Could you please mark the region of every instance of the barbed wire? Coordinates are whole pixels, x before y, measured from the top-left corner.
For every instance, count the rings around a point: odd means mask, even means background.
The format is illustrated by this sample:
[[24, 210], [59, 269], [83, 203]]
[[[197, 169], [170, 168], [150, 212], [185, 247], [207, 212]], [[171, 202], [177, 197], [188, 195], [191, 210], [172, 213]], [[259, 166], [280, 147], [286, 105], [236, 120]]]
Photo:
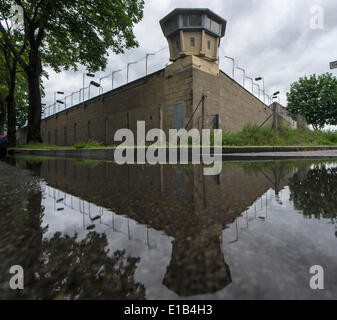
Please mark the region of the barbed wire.
[[[267, 95], [268, 98], [268, 103], [270, 104], [272, 99], [270, 94], [266, 93], [266, 91], [260, 90], [262, 91], [264, 96], [263, 97], [263, 101]], [[226, 57], [226, 54], [223, 48], [220, 45], [220, 49], [223, 55], [223, 57]], [[262, 98], [261, 100], [260, 96], [256, 96], [252, 90], [249, 90], [250, 92], [262, 102]], [[224, 72], [236, 82], [238, 83], [233, 76], [228, 74], [224, 71]], [[221, 57], [220, 59], [219, 57], [219, 67], [220, 65]], [[236, 59], [237, 58], [233, 58], [235, 62]], [[240, 66], [236, 66], [234, 67], [238, 67]], [[253, 77], [250, 79], [254, 79]], [[243, 87], [246, 89], [244, 85]], [[242, 68], [242, 69], [246, 70], [243, 68]], [[246, 77], [249, 78], [251, 77]]]
[[[56, 102], [43, 109], [42, 119], [48, 117], [72, 107], [77, 104], [74, 104], [73, 96], [78, 93], [79, 95], [78, 104], [86, 102], [84, 101], [88, 101], [82, 98], [81, 102], [81, 94], [83, 90], [83, 97], [85, 91], [90, 89], [90, 85], [87, 87], [82, 88], [79, 90], [75, 91], [64, 97], [64, 101], [60, 100], [65, 106], [64, 110], [60, 110], [60, 106], [56, 107], [61, 103]], [[149, 54], [155, 56], [169, 47], [167, 45], [152, 53], [147, 54], [140, 59], [130, 62], [133, 64], [139, 64], [139, 63], [147, 60]], [[263, 89], [263, 99], [265, 102], [265, 97], [267, 96], [270, 105], [271, 95], [267, 94]], [[100, 81], [111, 77], [114, 71], [109, 74], [100, 77]], [[118, 72], [126, 71], [130, 63], [127, 63], [124, 67], [118, 70]], [[220, 45], [220, 49], [223, 55], [223, 58], [227, 56], [223, 48]], [[70, 96], [72, 100], [69, 108], [67, 105], [67, 100]], [[224, 71], [224, 72], [236, 82], [238, 83], [233, 76], [229, 75]], [[254, 95], [254, 89], [251, 93], [255, 96], [262, 102], [261, 98]], [[222, 60], [221, 55], [219, 58], [219, 67]], [[118, 87], [110, 89], [112, 90], [118, 88]], [[128, 78], [126, 82], [128, 84]], [[139, 76], [136, 80], [140, 78]], [[96, 97], [97, 95], [92, 96]], [[90, 100], [90, 95], [89, 98]]]
[[[64, 101], [60, 100], [56, 101], [56, 102], [48, 106], [43, 108], [42, 115], [43, 119], [47, 117], [51, 116], [61, 111], [63, 111], [72, 107], [75, 105], [73, 98], [71, 104], [68, 108], [67, 103], [67, 98], [71, 97], [72, 99], [74, 94], [79, 93], [79, 95], [78, 104], [83, 103], [88, 100], [83, 99], [81, 100], [81, 94], [83, 90], [83, 95], [84, 97], [84, 92], [90, 88], [90, 84], [88, 87], [81, 88], [81, 89], [70, 93], [70, 94], [64, 97]], [[146, 61], [147, 57], [147, 54], [140, 59], [130, 62], [133, 64], [138, 64], [141, 62]], [[157, 55], [161, 52], [168, 48], [168, 46], [167, 45], [152, 53], [149, 54], [151, 55]], [[100, 81], [104, 79], [106, 79], [112, 76], [112, 73], [100, 77]], [[127, 70], [129, 64], [127, 63], [124, 67], [118, 70], [120, 72]], [[60, 102], [62, 102], [65, 106], [63, 110], [60, 110]], [[111, 90], [118, 88], [117, 86], [116, 88], [112, 88]], [[97, 95], [92, 96], [96, 98]], [[136, 80], [140, 78], [140, 77], [136, 79]]]

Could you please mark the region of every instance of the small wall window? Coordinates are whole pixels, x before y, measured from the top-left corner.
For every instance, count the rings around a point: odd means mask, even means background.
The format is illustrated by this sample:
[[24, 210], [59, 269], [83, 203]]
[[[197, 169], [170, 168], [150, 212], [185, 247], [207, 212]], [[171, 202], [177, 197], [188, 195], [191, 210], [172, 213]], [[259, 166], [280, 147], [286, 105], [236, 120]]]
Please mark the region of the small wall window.
[[208, 40], [207, 45], [208, 50], [211, 50], [211, 42], [212, 41]]
[[74, 143], [78, 142], [77, 141], [77, 125], [75, 122], [74, 127]]
[[67, 127], [64, 127], [64, 143], [66, 147], [67, 144]]
[[190, 39], [190, 47], [193, 48], [195, 47], [195, 39], [196, 38], [192, 37]]
[[109, 120], [107, 117], [105, 120], [105, 144], [108, 145], [108, 130]]

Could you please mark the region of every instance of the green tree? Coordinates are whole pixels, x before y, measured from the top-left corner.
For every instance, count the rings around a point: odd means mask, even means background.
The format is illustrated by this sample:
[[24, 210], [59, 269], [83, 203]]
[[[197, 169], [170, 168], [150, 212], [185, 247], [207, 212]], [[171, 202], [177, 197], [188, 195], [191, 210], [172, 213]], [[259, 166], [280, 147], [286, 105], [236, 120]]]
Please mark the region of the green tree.
[[303, 211], [303, 215], [309, 218], [312, 218], [321, 219], [319, 218], [330, 219], [334, 222], [337, 217], [337, 191], [336, 187], [337, 179], [337, 168], [326, 166], [322, 164], [320, 165], [316, 165], [309, 170], [301, 170], [290, 179], [289, 185], [291, 193], [290, 200], [292, 200], [296, 209]]
[[[27, 141], [41, 141], [40, 128], [42, 111], [40, 85], [43, 67], [49, 66], [59, 73], [62, 68], [66, 70], [70, 69], [77, 70], [79, 65], [84, 65], [91, 71], [105, 70], [109, 48], [115, 53], [123, 53], [125, 49], [134, 47], [138, 45], [133, 32], [133, 26], [143, 18], [144, 1], [142, 0], [51, 0], [2, 0], [0, 4], [0, 19], [6, 21], [11, 18], [10, 8], [17, 5], [22, 8], [24, 18], [22, 32], [23, 40], [19, 49], [13, 41], [5, 28], [0, 22], [0, 30], [5, 40], [7, 45], [26, 74], [28, 82], [29, 108]], [[20, 56], [20, 49], [27, 44], [28, 48], [28, 63]]]
[[[9, 146], [15, 146], [16, 142], [16, 127], [17, 125], [21, 126], [26, 123], [27, 119], [28, 106], [27, 84], [25, 75], [11, 51], [5, 42], [2, 35], [0, 33], [0, 73], [1, 99], [1, 112], [3, 116], [1, 117], [0, 124], [7, 129], [9, 144]], [[11, 36], [12, 41], [18, 44], [22, 41], [20, 34], [7, 24], [7, 30]], [[28, 59], [26, 55], [24, 55], [26, 47], [22, 47], [19, 54], [22, 55], [24, 59]]]
[[337, 78], [330, 73], [326, 73], [319, 76], [313, 75], [301, 78], [296, 82], [291, 85], [290, 91], [287, 95], [288, 101], [288, 105], [287, 109], [290, 115], [294, 117], [297, 115], [303, 115], [306, 119], [308, 123], [312, 125], [316, 129], [324, 127], [326, 125], [337, 125]]
[[5, 87], [0, 83], [0, 134], [2, 134], [5, 126], [6, 116], [5, 98], [7, 93], [7, 91]]

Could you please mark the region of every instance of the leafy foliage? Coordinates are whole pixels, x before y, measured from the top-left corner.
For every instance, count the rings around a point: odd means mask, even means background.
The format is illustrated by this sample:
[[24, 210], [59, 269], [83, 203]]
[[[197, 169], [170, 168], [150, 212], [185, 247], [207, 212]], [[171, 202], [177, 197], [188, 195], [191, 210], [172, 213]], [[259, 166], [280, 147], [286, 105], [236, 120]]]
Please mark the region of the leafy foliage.
[[330, 73], [326, 73], [317, 77], [315, 74], [308, 77], [301, 78], [296, 82], [291, 85], [290, 91], [287, 95], [288, 101], [288, 105], [287, 110], [292, 116], [303, 115], [306, 119], [308, 123], [314, 126], [314, 128], [321, 128], [327, 125], [337, 125], [337, 78]]
[[[17, 5], [21, 7], [24, 17], [23, 26], [18, 29], [23, 40], [19, 45], [14, 41], [6, 28], [0, 22], [0, 31], [7, 45], [26, 74], [28, 82], [29, 106], [27, 138], [28, 142], [41, 142], [40, 130], [42, 109], [40, 87], [44, 67], [49, 66], [57, 72], [70, 69], [77, 70], [81, 64], [91, 71], [105, 70], [107, 63], [107, 57], [110, 50], [116, 54], [123, 53], [125, 49], [132, 48], [138, 45], [133, 32], [133, 26], [143, 18], [144, 0], [7, 0], [2, 0], [0, 4], [0, 18], [8, 27], [8, 20], [14, 17], [10, 9]], [[23, 60], [22, 53], [28, 48], [28, 61]]]
[[299, 130], [295, 130], [286, 128], [281, 128], [277, 131], [273, 130], [269, 127], [260, 128], [256, 125], [246, 125], [242, 131], [236, 133], [228, 132], [224, 132], [223, 137], [223, 145], [226, 146], [287, 146], [306, 145], [310, 146], [317, 145], [337, 145], [337, 132], [327, 131], [329, 132], [317, 131], [313, 131], [307, 128], [303, 128]]
[[[16, 120], [17, 126], [21, 127], [25, 124], [28, 118], [28, 104], [27, 83], [25, 75], [20, 67], [15, 74], [16, 79], [15, 84], [15, 94]], [[6, 103], [6, 99], [10, 92], [10, 85], [11, 81], [10, 76], [10, 67], [12, 63], [13, 58], [9, 50], [5, 50], [6, 46], [0, 33], [0, 97], [1, 103], [4, 103], [4, 107], [7, 108]], [[5, 128], [7, 128], [7, 118], [5, 124]], [[7, 51], [7, 55], [5, 55], [5, 51]]]
[[300, 171], [294, 175], [290, 182], [291, 199], [294, 203], [296, 209], [303, 210], [304, 215], [310, 218], [314, 217], [318, 219], [322, 218], [329, 219], [333, 221], [337, 218], [337, 191], [335, 187], [337, 182], [337, 169], [334, 167], [327, 167], [324, 165], [316, 165], [311, 169], [306, 172]]
[[46, 0], [42, 1], [36, 0], [4, 0], [0, 6], [0, 19], [10, 18], [10, 7], [17, 5], [22, 6], [25, 14], [25, 27], [22, 31], [26, 38], [30, 35], [28, 28], [34, 28], [34, 35], [42, 37], [40, 50], [42, 62], [44, 66], [48, 65], [56, 71], [60, 71], [61, 66], [65, 69], [73, 68], [76, 70], [79, 65], [85, 65], [90, 70], [105, 69], [109, 49], [118, 54], [123, 53], [125, 49], [134, 47], [138, 45], [133, 32], [133, 25], [139, 22], [143, 16], [144, 0], [103, 0], [99, 1], [91, 0]]

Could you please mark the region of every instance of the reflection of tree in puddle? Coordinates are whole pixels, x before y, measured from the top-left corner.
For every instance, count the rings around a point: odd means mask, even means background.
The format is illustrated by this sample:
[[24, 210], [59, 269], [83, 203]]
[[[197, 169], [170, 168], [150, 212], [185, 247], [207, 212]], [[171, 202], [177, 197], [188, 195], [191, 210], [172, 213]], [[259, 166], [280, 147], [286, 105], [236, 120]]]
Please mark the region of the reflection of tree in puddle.
[[323, 218], [335, 221], [337, 214], [337, 167], [327, 167], [323, 165], [315, 165], [312, 169], [299, 171], [290, 181], [289, 185], [291, 193], [291, 199], [294, 203], [296, 210], [302, 210], [304, 216], [311, 218], [313, 217], [317, 219]]
[[42, 258], [38, 284], [40, 293], [43, 293], [43, 298], [80, 299], [143, 299], [145, 296], [145, 289], [143, 285], [134, 282], [134, 275], [140, 258], [127, 257], [125, 251], [116, 251], [110, 257], [106, 248], [108, 242], [105, 234], [99, 234], [95, 232], [90, 232], [84, 240], [78, 242], [77, 235], [71, 236], [66, 235], [62, 237], [60, 233], [56, 233], [52, 239], [44, 240], [42, 246]]
[[[142, 168], [131, 166], [121, 167], [106, 163], [93, 167], [78, 165], [66, 160], [54, 160], [43, 164], [40, 175], [52, 186], [99, 206], [107, 208], [139, 223], [160, 231], [173, 238], [171, 259], [164, 276], [163, 285], [180, 296], [190, 296], [219, 292], [231, 283], [231, 273], [225, 259], [221, 241], [222, 231], [269, 190], [273, 188], [276, 194], [288, 183], [288, 178], [294, 174], [298, 167], [295, 163], [281, 162], [227, 164], [220, 177], [203, 177], [201, 165], [183, 169], [170, 166], [150, 166]], [[51, 240], [42, 240], [42, 232], [39, 236], [41, 244], [33, 261], [43, 260], [33, 269], [40, 279], [30, 286], [37, 291], [32, 296], [47, 298], [92, 299], [98, 298], [111, 299], [144, 299], [145, 291], [143, 286], [134, 282], [134, 274], [140, 259], [125, 256], [125, 252], [116, 252], [110, 257], [105, 249], [107, 245], [106, 236], [90, 232], [86, 239], [80, 241], [75, 237], [56, 235]], [[95, 221], [95, 216], [91, 216], [91, 221]]]
[[[6, 201], [0, 204], [0, 226], [7, 226], [0, 234], [0, 299], [143, 299], [145, 295], [144, 285], [134, 282], [134, 275], [140, 258], [128, 257], [124, 251], [117, 251], [111, 254], [107, 248], [108, 242], [106, 235], [94, 232], [88, 233], [85, 239], [79, 241], [77, 235], [71, 236], [57, 233], [50, 239], [43, 239], [43, 235], [48, 229], [41, 227], [44, 209], [41, 205], [42, 199], [40, 180], [31, 177], [26, 171], [18, 170], [12, 167], [5, 167], [9, 173], [4, 178], [3, 182], [6, 188], [0, 185], [0, 194], [4, 195]], [[21, 265], [24, 269], [24, 281], [25, 289], [21, 291], [10, 290], [8, 286], [10, 275], [8, 271], [11, 265]], [[26, 166], [37, 174], [40, 168], [40, 163], [29, 164]]]

